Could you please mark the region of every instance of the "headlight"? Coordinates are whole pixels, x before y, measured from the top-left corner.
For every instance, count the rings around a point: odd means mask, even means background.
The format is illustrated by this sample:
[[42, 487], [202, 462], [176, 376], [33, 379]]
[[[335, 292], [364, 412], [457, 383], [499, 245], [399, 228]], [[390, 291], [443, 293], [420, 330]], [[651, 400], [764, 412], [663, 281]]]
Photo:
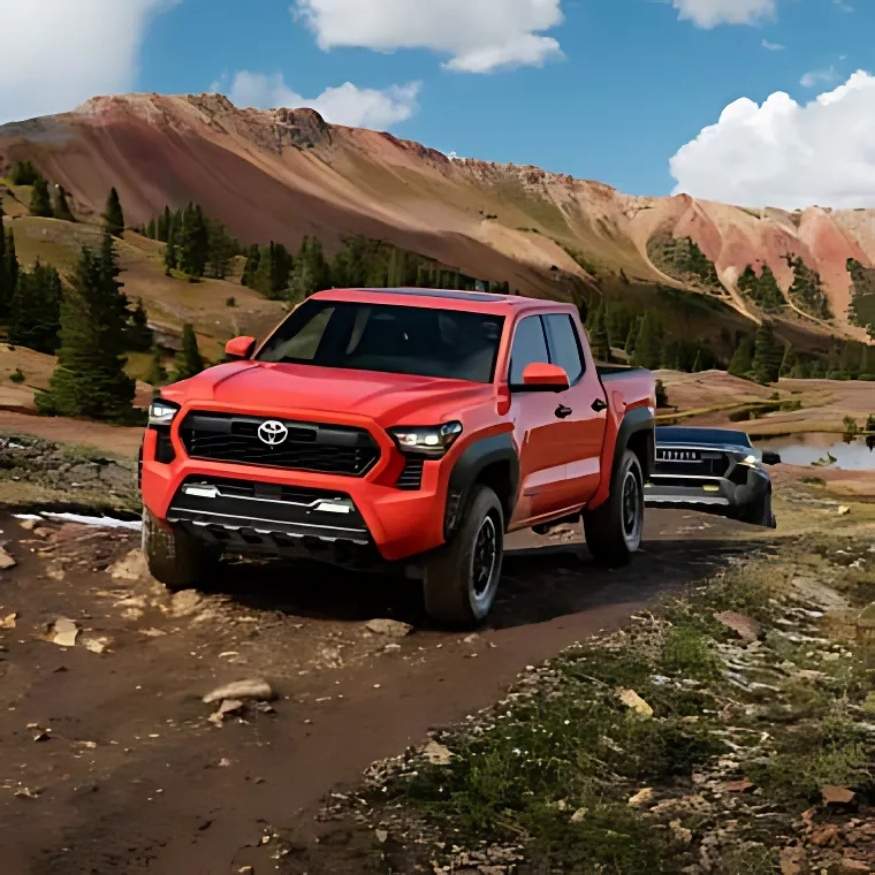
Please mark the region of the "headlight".
[[759, 457], [754, 454], [749, 454], [742, 460], [742, 464], [752, 467], [757, 467], [760, 461]]
[[455, 441], [463, 431], [462, 424], [454, 421], [439, 426], [427, 427], [400, 427], [389, 429], [389, 432], [402, 452], [427, 455], [438, 457], [443, 455]]
[[179, 406], [159, 398], [152, 401], [149, 408], [148, 415], [148, 424], [151, 426], [166, 426], [171, 424], [175, 416], [179, 411]]

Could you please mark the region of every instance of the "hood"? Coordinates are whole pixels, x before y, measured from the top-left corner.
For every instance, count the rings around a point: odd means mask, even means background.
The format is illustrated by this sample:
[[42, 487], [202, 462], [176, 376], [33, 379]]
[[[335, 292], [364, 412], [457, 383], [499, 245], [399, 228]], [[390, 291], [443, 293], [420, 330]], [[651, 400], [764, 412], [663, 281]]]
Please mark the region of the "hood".
[[166, 399], [191, 405], [216, 403], [240, 406], [255, 415], [278, 416], [289, 410], [306, 411], [328, 421], [339, 411], [370, 417], [385, 428], [400, 424], [417, 425], [438, 424], [458, 416], [461, 409], [491, 401], [495, 394], [493, 385], [441, 378], [285, 364], [246, 361], [219, 365], [189, 379], [164, 388], [161, 394]]

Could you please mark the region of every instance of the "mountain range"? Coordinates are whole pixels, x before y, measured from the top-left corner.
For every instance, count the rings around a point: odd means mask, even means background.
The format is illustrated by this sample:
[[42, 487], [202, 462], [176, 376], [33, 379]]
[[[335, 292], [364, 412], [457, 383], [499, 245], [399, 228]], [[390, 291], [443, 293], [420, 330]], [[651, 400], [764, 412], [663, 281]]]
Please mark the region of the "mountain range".
[[477, 277], [508, 284], [513, 290], [545, 297], [626, 300], [641, 308], [653, 301], [685, 302], [684, 311], [705, 313], [692, 327], [708, 334], [720, 324], [722, 342], [731, 348], [738, 333], [768, 318], [785, 337], [812, 348], [825, 348], [833, 337], [865, 341], [869, 322], [875, 331], [875, 210], [836, 210], [815, 206], [803, 211], [724, 205], [687, 196], [649, 197], [626, 195], [607, 185], [540, 169], [457, 157], [385, 133], [328, 124], [313, 109], [241, 109], [219, 94], [182, 95], [135, 94], [94, 98], [72, 112], [0, 126], [0, 175], [15, 161], [30, 159], [51, 182], [64, 186], [75, 214], [86, 222], [97, 221], [110, 186], [118, 188], [129, 226], [142, 226], [166, 207], [195, 201], [245, 243], [276, 241], [295, 249], [306, 235], [319, 237], [329, 252], [350, 235], [385, 240]]

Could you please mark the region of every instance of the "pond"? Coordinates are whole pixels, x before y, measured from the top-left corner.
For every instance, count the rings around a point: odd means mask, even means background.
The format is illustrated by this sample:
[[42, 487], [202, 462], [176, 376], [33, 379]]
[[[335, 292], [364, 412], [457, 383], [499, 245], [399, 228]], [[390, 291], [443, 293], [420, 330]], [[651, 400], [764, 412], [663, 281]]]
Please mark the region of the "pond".
[[[847, 470], [875, 470], [875, 437], [863, 437], [852, 439], [845, 439], [841, 435], [825, 433], [804, 433], [794, 435], [771, 438], [759, 438], [754, 441], [758, 448], [774, 450], [781, 454], [783, 463], [802, 466], [812, 466], [821, 461], [822, 466]], [[830, 457], [836, 461], [831, 462]]]

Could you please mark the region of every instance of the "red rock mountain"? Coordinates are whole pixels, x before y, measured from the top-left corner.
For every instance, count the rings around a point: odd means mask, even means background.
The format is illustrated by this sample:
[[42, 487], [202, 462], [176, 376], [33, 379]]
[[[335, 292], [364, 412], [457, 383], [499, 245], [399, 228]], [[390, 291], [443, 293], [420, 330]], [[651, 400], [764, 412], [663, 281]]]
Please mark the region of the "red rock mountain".
[[[798, 256], [821, 276], [834, 318], [826, 322], [796, 310], [790, 301], [781, 318], [789, 330], [815, 337], [836, 334], [864, 339], [866, 333], [847, 322], [852, 283], [845, 264], [852, 257], [868, 268], [875, 264], [875, 211], [834, 211], [818, 208], [792, 213], [774, 209], [753, 210], [696, 200], [687, 196], [657, 198], [627, 196], [606, 185], [523, 166], [451, 158], [433, 149], [383, 133], [327, 124], [315, 111], [238, 109], [221, 95], [170, 96], [140, 94], [92, 99], [73, 112], [0, 126], [0, 171], [14, 160], [31, 159], [50, 180], [65, 186], [80, 214], [97, 216], [111, 184], [119, 190], [129, 224], [143, 224], [164, 208], [195, 200], [245, 242], [276, 240], [295, 247], [304, 235], [317, 234], [328, 246], [353, 233], [384, 239], [432, 257], [472, 275], [509, 283], [524, 292], [560, 297], [585, 286], [605, 291], [627, 285], [684, 288], [721, 299], [739, 323], [762, 318], [759, 309], [737, 288], [737, 279], [749, 264], [759, 273], [767, 263], [785, 295], [794, 277], [786, 256]], [[654, 256], [654, 239], [691, 238], [717, 269], [712, 285], [692, 281]]]

